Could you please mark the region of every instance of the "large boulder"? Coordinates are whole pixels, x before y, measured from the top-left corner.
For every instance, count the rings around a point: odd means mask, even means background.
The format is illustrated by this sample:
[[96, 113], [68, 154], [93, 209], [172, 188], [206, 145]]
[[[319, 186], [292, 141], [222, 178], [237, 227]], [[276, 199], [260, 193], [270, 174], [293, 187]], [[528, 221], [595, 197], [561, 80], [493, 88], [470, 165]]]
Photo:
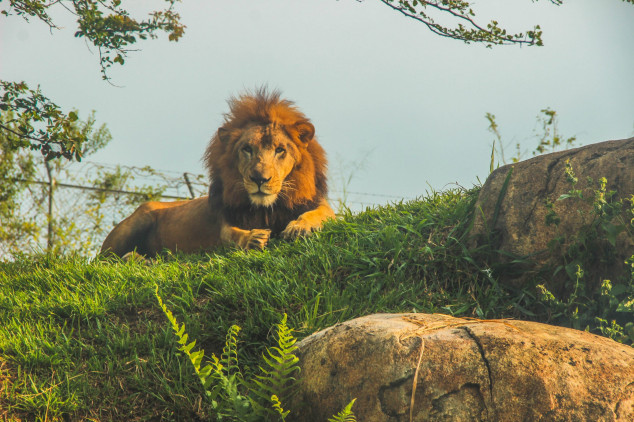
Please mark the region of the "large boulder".
[[324, 421], [341, 410], [353, 399], [357, 399], [353, 409], [358, 421], [531, 421], [535, 420], [616, 421], [634, 421], [634, 348], [586, 332], [530, 322], [505, 320], [483, 321], [457, 318], [436, 314], [375, 314], [339, 324], [309, 336], [298, 344], [302, 378], [299, 390], [289, 401], [293, 421]]
[[[550, 261], [552, 256], [549, 242], [558, 237], [564, 240], [559, 249], [565, 252], [582, 227], [588, 227], [595, 215], [591, 201], [598, 187], [598, 180], [604, 176], [607, 180], [606, 191], [616, 191], [615, 200], [631, 198], [634, 193], [634, 138], [604, 142], [564, 151], [538, 156], [525, 161], [500, 167], [490, 175], [480, 191], [475, 210], [472, 248], [487, 244], [493, 249], [505, 252], [497, 257], [502, 260], [510, 261], [509, 254], [518, 257], [530, 257], [539, 269], [547, 264], [559, 265]], [[596, 259], [595, 268], [583, 268], [590, 275], [585, 278], [599, 284], [600, 279], [615, 279], [625, 274], [626, 268], [623, 261], [634, 254], [634, 237], [631, 232], [622, 231], [616, 240], [616, 245], [611, 248], [608, 258]], [[573, 186], [566, 174], [566, 163], [569, 163], [578, 180], [574, 189], [583, 191], [589, 202], [573, 199], [556, 201], [561, 195], [569, 193]], [[547, 200], [554, 203], [554, 210], [561, 221], [558, 226], [546, 224], [546, 217], [550, 210], [546, 205]], [[524, 282], [524, 277], [511, 277], [501, 280], [519, 286]], [[622, 215], [627, 225], [632, 216], [624, 210]], [[625, 200], [625, 208], [632, 207], [631, 203]], [[551, 286], [557, 292], [557, 286]]]

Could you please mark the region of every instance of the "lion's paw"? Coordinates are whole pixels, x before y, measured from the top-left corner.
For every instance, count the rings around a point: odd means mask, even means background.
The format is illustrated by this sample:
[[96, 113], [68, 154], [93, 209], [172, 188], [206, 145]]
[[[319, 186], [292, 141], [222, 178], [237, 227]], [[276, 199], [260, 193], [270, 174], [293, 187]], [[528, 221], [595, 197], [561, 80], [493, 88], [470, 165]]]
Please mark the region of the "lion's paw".
[[263, 250], [269, 241], [271, 230], [267, 229], [252, 229], [249, 233], [245, 243], [245, 249], [252, 249]]
[[304, 221], [300, 219], [290, 221], [285, 230], [280, 234], [284, 239], [291, 240], [296, 238], [300, 236], [308, 235], [313, 231], [319, 229], [319, 227], [315, 227]]

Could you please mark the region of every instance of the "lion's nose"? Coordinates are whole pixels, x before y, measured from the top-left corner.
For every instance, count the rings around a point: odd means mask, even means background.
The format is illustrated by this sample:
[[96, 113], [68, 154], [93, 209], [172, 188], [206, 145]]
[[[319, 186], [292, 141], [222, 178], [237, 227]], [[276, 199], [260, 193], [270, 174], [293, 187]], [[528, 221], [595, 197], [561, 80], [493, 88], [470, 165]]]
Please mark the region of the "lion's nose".
[[250, 179], [258, 185], [258, 187], [261, 187], [264, 183], [268, 182], [271, 178], [264, 178], [261, 173], [254, 173], [251, 177], [250, 175]]

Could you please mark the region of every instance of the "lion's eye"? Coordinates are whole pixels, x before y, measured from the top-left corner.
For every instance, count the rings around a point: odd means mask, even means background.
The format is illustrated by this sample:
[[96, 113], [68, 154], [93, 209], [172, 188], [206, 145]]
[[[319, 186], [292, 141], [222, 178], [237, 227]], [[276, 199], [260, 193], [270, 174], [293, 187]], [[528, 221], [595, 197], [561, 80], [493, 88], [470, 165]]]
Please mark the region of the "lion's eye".
[[277, 155], [278, 154], [281, 154], [285, 152], [285, 149], [282, 147], [277, 147], [275, 151]]
[[251, 154], [252, 152], [252, 147], [247, 145], [242, 148], [242, 151], [248, 154]]

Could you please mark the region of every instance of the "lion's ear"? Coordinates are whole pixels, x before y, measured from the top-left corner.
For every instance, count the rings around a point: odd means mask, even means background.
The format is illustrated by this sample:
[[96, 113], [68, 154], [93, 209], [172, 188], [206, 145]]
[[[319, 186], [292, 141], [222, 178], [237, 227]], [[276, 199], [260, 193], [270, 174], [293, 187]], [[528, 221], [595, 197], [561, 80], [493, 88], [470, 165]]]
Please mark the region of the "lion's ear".
[[313, 124], [308, 121], [301, 121], [295, 124], [295, 128], [301, 141], [304, 143], [308, 143], [314, 138], [315, 130]]
[[220, 127], [217, 132], [218, 134], [218, 138], [224, 143], [228, 142], [230, 138], [230, 131], [227, 129], [223, 127]]

